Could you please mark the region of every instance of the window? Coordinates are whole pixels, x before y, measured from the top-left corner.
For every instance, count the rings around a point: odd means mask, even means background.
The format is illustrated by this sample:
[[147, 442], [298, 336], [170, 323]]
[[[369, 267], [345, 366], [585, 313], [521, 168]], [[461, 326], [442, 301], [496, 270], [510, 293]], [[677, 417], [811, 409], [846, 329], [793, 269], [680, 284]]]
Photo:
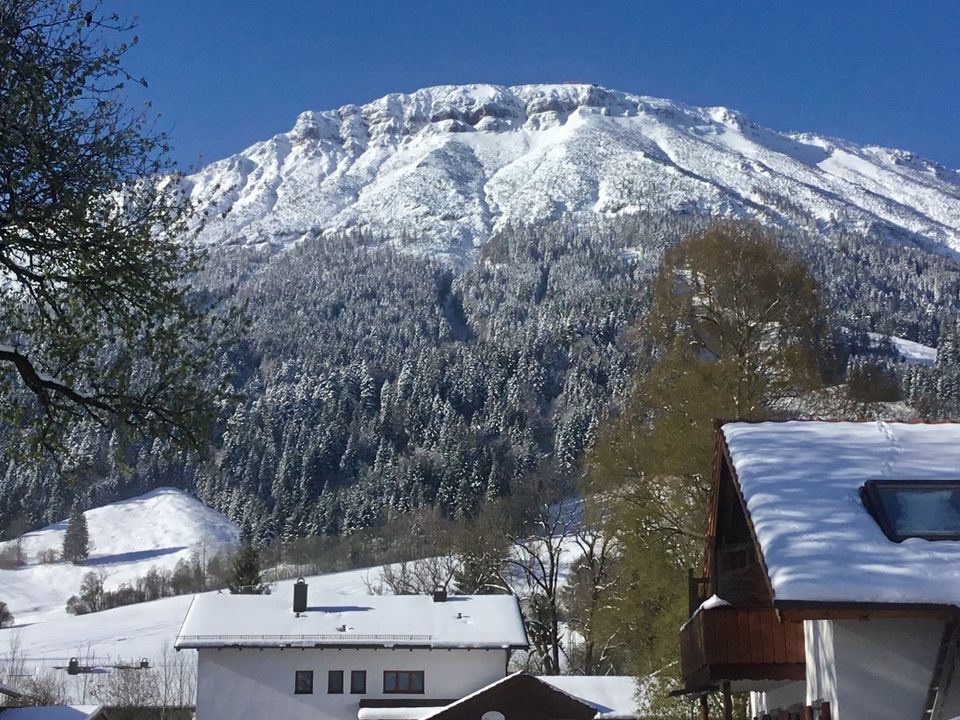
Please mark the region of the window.
[[384, 671], [383, 684], [383, 693], [399, 693], [424, 694], [424, 671]]
[[960, 540], [960, 480], [915, 481], [897, 480], [870, 480], [860, 489], [864, 503], [889, 539], [898, 543], [908, 538], [921, 538], [929, 540]]
[[344, 687], [344, 676], [342, 670], [330, 670], [328, 673], [328, 694], [342, 694]]
[[351, 671], [351, 694], [362, 694], [366, 693], [366, 671], [360, 670]]
[[313, 670], [299, 670], [295, 672], [295, 694], [313, 694]]

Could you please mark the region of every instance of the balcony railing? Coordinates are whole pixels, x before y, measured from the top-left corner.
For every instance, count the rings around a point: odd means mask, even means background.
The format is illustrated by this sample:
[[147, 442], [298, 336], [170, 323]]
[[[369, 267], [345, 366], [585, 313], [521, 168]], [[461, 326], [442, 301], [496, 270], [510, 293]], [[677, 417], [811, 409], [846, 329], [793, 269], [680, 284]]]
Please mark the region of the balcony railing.
[[802, 622], [781, 621], [772, 608], [715, 607], [707, 610], [699, 609], [683, 627], [680, 634], [682, 670], [685, 686], [689, 688], [706, 688], [724, 680], [737, 681], [802, 680], [804, 676], [804, 643]]

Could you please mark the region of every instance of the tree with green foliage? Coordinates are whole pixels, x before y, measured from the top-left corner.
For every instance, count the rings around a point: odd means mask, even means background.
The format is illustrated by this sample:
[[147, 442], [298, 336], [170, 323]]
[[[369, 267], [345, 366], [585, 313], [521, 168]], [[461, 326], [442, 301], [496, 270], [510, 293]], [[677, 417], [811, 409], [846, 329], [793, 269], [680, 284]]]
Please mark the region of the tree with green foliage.
[[140, 82], [122, 68], [130, 27], [102, 10], [98, 1], [10, 0], [0, 5], [0, 216], [0, 421], [20, 429], [27, 450], [43, 448], [60, 454], [64, 433], [79, 420], [115, 427], [124, 435], [162, 436], [193, 445], [201, 443], [218, 394], [205, 371], [236, 316], [210, 314], [210, 300], [201, 302], [189, 283], [204, 258], [189, 237], [198, 223], [167, 157], [167, 140], [151, 130], [149, 116], [124, 104], [121, 88], [128, 82]]
[[259, 552], [250, 542], [243, 544], [233, 561], [231, 577], [229, 584], [230, 592], [234, 594], [263, 594], [266, 588], [262, 581]]
[[632, 394], [619, 413], [603, 430], [587, 462], [590, 487], [610, 510], [606, 515], [610, 535], [620, 538], [626, 591], [610, 609], [624, 623], [634, 671], [645, 674], [663, 668], [677, 657], [677, 628], [687, 615], [686, 569], [699, 566], [703, 546], [714, 438], [713, 419], [761, 419], [785, 414], [791, 403], [823, 384], [821, 378], [830, 361], [824, 350], [828, 327], [818, 288], [805, 266], [768, 231], [754, 224], [723, 222], [688, 237], [665, 254], [655, 282], [651, 313], [637, 331], [654, 361], [638, 377]]
[[90, 546], [88, 528], [86, 517], [79, 505], [75, 505], [67, 524], [63, 540], [62, 553], [64, 560], [74, 563], [79, 563], [88, 558]]

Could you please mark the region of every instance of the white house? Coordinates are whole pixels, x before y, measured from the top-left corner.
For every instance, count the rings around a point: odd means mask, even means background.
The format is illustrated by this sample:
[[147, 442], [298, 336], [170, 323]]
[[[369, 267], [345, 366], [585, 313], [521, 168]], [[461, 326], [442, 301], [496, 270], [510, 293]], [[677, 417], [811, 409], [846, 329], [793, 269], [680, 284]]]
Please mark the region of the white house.
[[176, 648], [198, 650], [197, 720], [240, 720], [247, 718], [278, 720], [356, 720], [361, 707], [368, 710], [364, 716], [390, 718], [409, 708], [440, 708], [506, 676], [511, 652], [529, 647], [516, 597], [506, 595], [448, 596], [443, 591], [430, 596], [338, 596], [311, 603], [305, 582], [284, 585], [272, 595], [237, 595], [210, 593], [195, 596], [176, 641]]
[[718, 428], [704, 578], [692, 578], [691, 615], [680, 634], [685, 694], [752, 690], [753, 712], [756, 717], [831, 717], [835, 720], [939, 720], [960, 715], [960, 681], [956, 662], [960, 632], [960, 424], [794, 421], [724, 424]]

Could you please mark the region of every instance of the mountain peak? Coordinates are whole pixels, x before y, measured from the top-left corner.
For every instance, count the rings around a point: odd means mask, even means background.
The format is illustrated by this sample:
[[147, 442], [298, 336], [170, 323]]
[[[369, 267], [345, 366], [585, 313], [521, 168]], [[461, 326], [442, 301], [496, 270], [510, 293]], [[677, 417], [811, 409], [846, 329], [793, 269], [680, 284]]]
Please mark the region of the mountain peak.
[[960, 175], [905, 151], [869, 147], [808, 133], [781, 133], [759, 126], [738, 111], [724, 107], [700, 108], [583, 83], [504, 86], [488, 84], [444, 85], [388, 95], [368, 103], [300, 114], [291, 130], [209, 166], [187, 179], [194, 197], [215, 219], [202, 232], [207, 243], [285, 245], [305, 235], [363, 227], [386, 239], [416, 238], [416, 249], [435, 254], [464, 254], [482, 244], [504, 223], [544, 221], [568, 213], [607, 217], [643, 211], [686, 212], [720, 216], [753, 217], [768, 223], [822, 231], [837, 224], [954, 252], [960, 250]]

